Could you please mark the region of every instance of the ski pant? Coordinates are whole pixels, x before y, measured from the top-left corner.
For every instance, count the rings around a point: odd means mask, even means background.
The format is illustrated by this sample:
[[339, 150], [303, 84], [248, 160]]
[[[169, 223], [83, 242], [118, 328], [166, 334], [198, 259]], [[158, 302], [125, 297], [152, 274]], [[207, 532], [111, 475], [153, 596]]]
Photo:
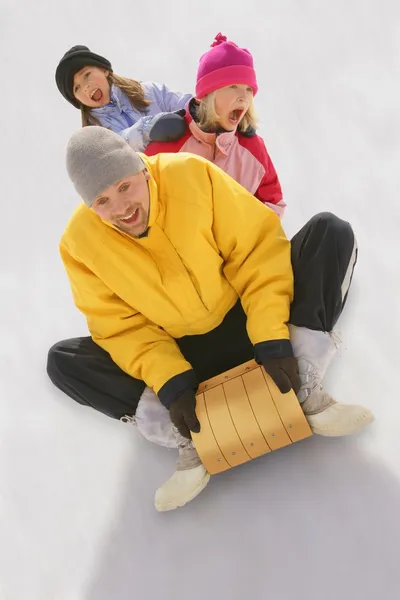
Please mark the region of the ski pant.
[[[90, 336], [59, 341], [48, 352], [47, 372], [54, 385], [81, 404], [91, 407], [109, 416], [127, 422], [135, 422], [141, 432], [147, 439], [168, 447], [177, 447], [181, 438], [171, 423], [168, 411], [149, 388], [145, 388], [145, 383], [128, 375], [113, 362], [109, 354], [92, 341]], [[291, 239], [291, 258], [294, 276], [294, 299], [291, 306], [290, 323], [299, 327], [329, 332], [333, 329], [344, 307], [357, 258], [357, 244], [351, 225], [330, 213], [318, 213]], [[246, 330], [246, 316], [239, 301], [227, 314], [219, 326], [206, 334], [186, 336], [176, 340], [181, 352], [192, 366], [199, 382], [203, 381], [254, 358], [254, 351]]]

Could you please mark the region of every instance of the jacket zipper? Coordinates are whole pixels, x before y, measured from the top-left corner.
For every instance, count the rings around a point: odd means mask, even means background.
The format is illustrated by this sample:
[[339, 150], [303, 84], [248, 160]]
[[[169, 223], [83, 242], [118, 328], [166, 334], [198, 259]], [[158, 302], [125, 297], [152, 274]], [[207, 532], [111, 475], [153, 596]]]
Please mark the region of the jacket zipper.
[[122, 110], [121, 109], [121, 114], [124, 118], [127, 123], [128, 127], [132, 127], [130, 126], [134, 125], [134, 122], [129, 115]]
[[112, 99], [111, 100], [109, 104], [114, 106], [118, 108], [120, 111], [121, 115], [125, 120], [128, 126], [129, 127], [133, 126], [135, 122], [132, 119], [120, 106], [118, 102]]

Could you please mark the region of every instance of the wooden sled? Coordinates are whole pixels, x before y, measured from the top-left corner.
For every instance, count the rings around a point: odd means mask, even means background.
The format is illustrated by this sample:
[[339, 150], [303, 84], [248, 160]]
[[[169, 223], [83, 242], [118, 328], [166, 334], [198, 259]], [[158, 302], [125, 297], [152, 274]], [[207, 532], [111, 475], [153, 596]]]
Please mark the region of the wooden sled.
[[261, 366], [252, 360], [201, 383], [197, 395], [197, 415], [201, 425], [200, 434], [192, 434], [194, 444], [203, 463], [210, 474], [216, 474], [251, 460], [257, 457], [313, 435], [293, 390], [282, 395], [272, 380]]

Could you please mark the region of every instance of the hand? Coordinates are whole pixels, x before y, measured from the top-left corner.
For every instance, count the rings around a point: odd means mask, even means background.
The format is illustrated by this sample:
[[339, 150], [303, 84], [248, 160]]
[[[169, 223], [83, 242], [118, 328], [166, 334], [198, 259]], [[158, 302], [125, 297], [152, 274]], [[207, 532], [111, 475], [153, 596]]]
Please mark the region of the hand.
[[186, 111], [182, 109], [178, 111], [169, 113], [162, 113], [154, 118], [153, 123], [149, 132], [149, 139], [154, 142], [171, 142], [179, 139], [186, 133], [186, 123], [184, 117]]
[[180, 397], [171, 404], [169, 408], [171, 420], [181, 435], [191, 440], [191, 430], [195, 433], [200, 433], [200, 424], [197, 418], [195, 410], [196, 406], [196, 400], [194, 390], [186, 390]]
[[266, 360], [262, 363], [265, 370], [279, 389], [282, 394], [286, 393], [293, 389], [296, 394], [299, 392], [301, 385], [297, 361], [294, 357], [288, 357], [284, 358], [271, 358]]

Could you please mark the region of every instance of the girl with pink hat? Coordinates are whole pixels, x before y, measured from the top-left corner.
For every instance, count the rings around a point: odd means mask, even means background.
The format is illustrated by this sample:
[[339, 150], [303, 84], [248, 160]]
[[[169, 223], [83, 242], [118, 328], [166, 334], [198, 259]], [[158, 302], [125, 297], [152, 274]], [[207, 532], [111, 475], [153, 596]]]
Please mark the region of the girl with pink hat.
[[[235, 179], [262, 202], [272, 208], [281, 217], [286, 205], [282, 197], [282, 192], [279, 180], [262, 138], [255, 133], [256, 119], [253, 99], [258, 90], [252, 55], [247, 49], [240, 48], [220, 33], [216, 37], [209, 51], [200, 58], [197, 76], [195, 95], [187, 102], [184, 115], [179, 120], [176, 114], [172, 120], [169, 115], [161, 116], [152, 132], [152, 141], [145, 151], [148, 156], [164, 152], [190, 152], [202, 156], [215, 163]], [[182, 129], [182, 118], [186, 124]]]

